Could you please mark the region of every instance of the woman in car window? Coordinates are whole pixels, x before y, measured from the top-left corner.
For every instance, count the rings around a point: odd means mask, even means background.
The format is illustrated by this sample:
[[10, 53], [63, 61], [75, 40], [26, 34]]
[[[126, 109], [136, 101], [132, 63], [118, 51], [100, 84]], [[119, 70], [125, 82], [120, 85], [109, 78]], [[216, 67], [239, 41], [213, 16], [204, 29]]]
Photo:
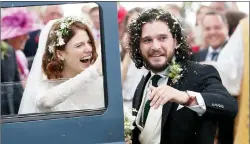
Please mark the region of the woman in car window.
[[88, 20], [85, 20], [73, 17], [68, 17], [50, 21], [43, 29], [40, 36], [38, 50], [34, 60], [21, 103], [19, 111], [20, 114], [59, 111], [79, 110], [86, 109], [96, 109], [104, 107], [104, 103], [103, 84], [101, 56], [98, 57], [97, 51], [94, 43], [94, 39], [89, 27]]

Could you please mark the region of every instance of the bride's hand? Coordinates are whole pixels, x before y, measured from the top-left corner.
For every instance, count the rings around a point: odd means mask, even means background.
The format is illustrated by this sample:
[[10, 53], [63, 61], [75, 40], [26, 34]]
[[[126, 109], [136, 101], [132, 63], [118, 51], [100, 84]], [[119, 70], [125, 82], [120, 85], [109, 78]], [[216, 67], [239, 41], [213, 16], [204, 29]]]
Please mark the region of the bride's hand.
[[102, 71], [102, 59], [101, 48], [100, 46], [97, 50], [98, 57], [97, 58], [94, 64], [93, 64], [96, 68], [98, 73], [101, 75], [103, 74]]

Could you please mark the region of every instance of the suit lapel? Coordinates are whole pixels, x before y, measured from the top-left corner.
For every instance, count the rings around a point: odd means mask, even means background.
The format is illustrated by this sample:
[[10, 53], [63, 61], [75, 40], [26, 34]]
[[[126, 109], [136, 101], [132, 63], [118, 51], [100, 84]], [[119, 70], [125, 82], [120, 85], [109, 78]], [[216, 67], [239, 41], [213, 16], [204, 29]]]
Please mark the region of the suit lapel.
[[[164, 106], [163, 104], [162, 115], [162, 124], [161, 128], [163, 129], [163, 128], [165, 124], [169, 113], [173, 104], [172, 102], [167, 102]], [[168, 84], [166, 84], [176, 89], [180, 88], [179, 87], [179, 82], [177, 83], [173, 83], [171, 78], [170, 80], [169, 78]]]
[[[169, 78], [167, 85], [168, 85], [178, 90], [180, 87], [181, 82], [182, 84], [183, 79], [187, 73], [189, 67], [189, 63], [187, 62], [182, 62], [181, 61], [182, 69], [185, 69], [181, 72], [182, 76], [181, 79], [177, 80], [179, 81], [175, 83], [174, 84], [171, 78]], [[169, 113], [173, 104], [174, 105], [176, 104], [177, 107], [176, 108], [177, 110], [178, 104], [170, 102], [167, 102], [164, 106], [163, 104], [162, 115], [162, 121], [161, 125], [162, 123], [161, 129], [163, 130], [165, 124]]]
[[147, 77], [143, 76], [139, 84], [135, 93], [135, 95], [133, 99], [133, 108], [137, 110], [135, 111], [138, 111], [136, 112], [134, 111], [133, 110], [133, 115], [136, 116], [137, 116], [137, 112], [139, 111], [140, 106], [142, 101], [144, 90], [147, 82], [151, 75], [150, 72], [145, 76]]
[[208, 48], [202, 53], [201, 54], [200, 61], [205, 61], [208, 53]]

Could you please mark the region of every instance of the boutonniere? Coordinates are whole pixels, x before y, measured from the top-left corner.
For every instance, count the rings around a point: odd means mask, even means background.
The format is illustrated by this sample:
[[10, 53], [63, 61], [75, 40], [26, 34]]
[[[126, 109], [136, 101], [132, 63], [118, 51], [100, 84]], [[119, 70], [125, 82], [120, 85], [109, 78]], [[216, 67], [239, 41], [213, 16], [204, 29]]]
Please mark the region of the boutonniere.
[[169, 66], [168, 67], [167, 71], [165, 75], [172, 79], [173, 84], [174, 83], [178, 82], [178, 81], [182, 76], [181, 72], [184, 70], [182, 69], [180, 64], [176, 63], [176, 58], [174, 57], [171, 62]]
[[4, 42], [2, 40], [1, 44], [0, 48], [1, 46], [1, 60], [4, 60], [6, 56], [7, 58], [8, 54], [7, 53], [8, 49], [8, 45]]

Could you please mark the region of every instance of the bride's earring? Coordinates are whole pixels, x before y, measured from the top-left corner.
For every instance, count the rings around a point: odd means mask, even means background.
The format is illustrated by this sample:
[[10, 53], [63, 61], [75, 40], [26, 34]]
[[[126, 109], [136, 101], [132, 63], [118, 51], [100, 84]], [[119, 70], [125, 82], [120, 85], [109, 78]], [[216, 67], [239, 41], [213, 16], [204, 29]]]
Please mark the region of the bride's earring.
[[60, 68], [62, 71], [64, 67], [64, 60], [65, 60], [62, 56], [60, 59], [61, 63]]

